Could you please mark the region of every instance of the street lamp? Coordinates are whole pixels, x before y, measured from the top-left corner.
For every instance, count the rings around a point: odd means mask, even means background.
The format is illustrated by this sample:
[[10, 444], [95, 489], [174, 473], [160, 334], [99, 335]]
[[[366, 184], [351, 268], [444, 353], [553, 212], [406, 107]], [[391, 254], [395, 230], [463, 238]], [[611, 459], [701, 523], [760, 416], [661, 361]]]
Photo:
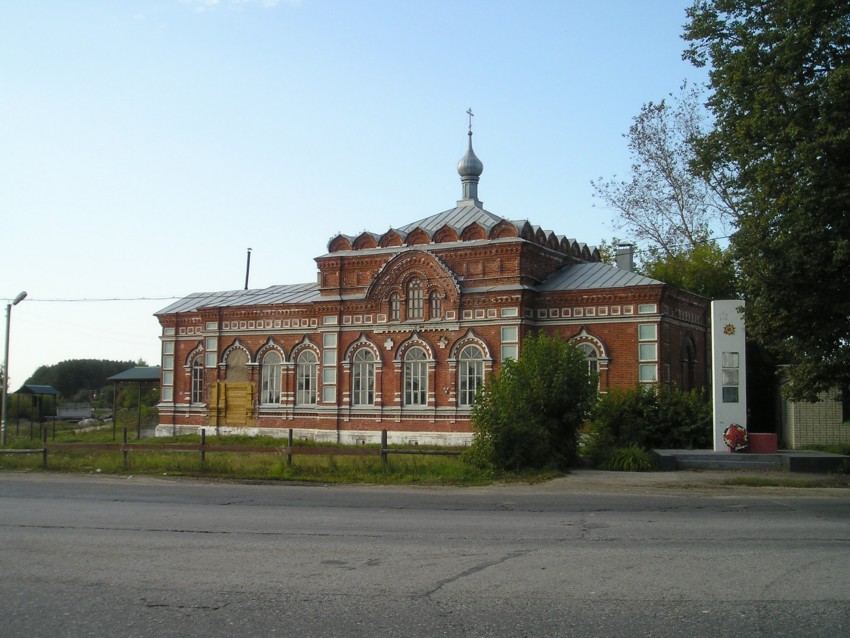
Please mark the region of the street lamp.
[[6, 305], [6, 316], [5, 339], [2, 396], [2, 416], [0, 422], [0, 445], [5, 446], [7, 442], [6, 428], [7, 414], [8, 369], [10, 326], [11, 307], [16, 305], [26, 298], [28, 292], [22, 291], [10, 303]]

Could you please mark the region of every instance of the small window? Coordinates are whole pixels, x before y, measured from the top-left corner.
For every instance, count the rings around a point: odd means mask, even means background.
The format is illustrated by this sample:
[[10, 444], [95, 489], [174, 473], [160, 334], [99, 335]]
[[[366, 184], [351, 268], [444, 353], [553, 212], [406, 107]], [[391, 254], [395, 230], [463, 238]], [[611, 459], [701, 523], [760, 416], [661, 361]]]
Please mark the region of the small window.
[[654, 364], [639, 364], [639, 381], [642, 383], [653, 383], [657, 381], [657, 366]]
[[657, 358], [657, 343], [640, 343], [639, 346], [639, 361], [655, 361]]
[[327, 385], [322, 387], [322, 402], [326, 404], [332, 404], [336, 403], [336, 385]]
[[640, 324], [638, 327], [638, 339], [641, 341], [651, 341], [657, 339], [657, 324]]
[[430, 318], [433, 320], [442, 318], [442, 308], [441, 299], [439, 293], [435, 291], [430, 294]]
[[514, 344], [507, 344], [501, 346], [501, 357], [502, 361], [509, 360], [518, 360], [518, 346]]
[[203, 403], [204, 381], [204, 363], [202, 355], [198, 355], [193, 359], [191, 369], [192, 376], [191, 395], [191, 403]]
[[400, 299], [398, 293], [393, 293], [390, 297], [390, 321], [400, 321]]
[[424, 316], [423, 291], [421, 281], [415, 278], [409, 282], [407, 292], [407, 320], [422, 320]]
[[518, 342], [518, 326], [505, 326], [501, 328], [501, 341], [504, 343], [514, 343]]

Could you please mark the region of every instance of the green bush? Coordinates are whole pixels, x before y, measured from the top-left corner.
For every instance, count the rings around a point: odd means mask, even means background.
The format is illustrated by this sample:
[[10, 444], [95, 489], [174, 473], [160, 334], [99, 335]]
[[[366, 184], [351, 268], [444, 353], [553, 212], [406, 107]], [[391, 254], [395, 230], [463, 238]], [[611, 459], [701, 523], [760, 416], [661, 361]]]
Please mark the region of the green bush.
[[586, 426], [583, 451], [598, 467], [616, 448], [624, 448], [634, 445], [644, 450], [657, 449], [697, 449], [710, 447], [712, 439], [712, 408], [706, 393], [696, 391], [684, 392], [671, 388], [642, 385], [628, 390], [612, 390], [598, 401]]
[[476, 434], [473, 444], [464, 457], [466, 461], [480, 467], [492, 467], [504, 471], [517, 471], [550, 467], [565, 467], [573, 463], [577, 456], [577, 439], [579, 430], [596, 399], [597, 378], [589, 370], [585, 355], [562, 339], [541, 334], [530, 334], [523, 341], [521, 359], [504, 361], [498, 374], [490, 377], [477, 397], [472, 409], [472, 421]]
[[625, 447], [613, 449], [599, 465], [599, 469], [610, 471], [647, 472], [656, 470], [658, 466], [658, 459], [655, 454], [636, 445], [632, 445]]

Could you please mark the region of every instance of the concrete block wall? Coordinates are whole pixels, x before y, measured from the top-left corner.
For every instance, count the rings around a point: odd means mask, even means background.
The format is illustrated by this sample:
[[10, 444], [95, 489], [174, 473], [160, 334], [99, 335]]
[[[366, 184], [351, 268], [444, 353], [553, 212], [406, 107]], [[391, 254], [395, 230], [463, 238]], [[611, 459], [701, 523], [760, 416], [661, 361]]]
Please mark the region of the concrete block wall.
[[850, 420], [845, 422], [841, 403], [836, 390], [823, 395], [818, 403], [783, 401], [783, 414], [782, 435], [785, 446], [791, 449], [799, 449], [809, 445], [850, 444]]

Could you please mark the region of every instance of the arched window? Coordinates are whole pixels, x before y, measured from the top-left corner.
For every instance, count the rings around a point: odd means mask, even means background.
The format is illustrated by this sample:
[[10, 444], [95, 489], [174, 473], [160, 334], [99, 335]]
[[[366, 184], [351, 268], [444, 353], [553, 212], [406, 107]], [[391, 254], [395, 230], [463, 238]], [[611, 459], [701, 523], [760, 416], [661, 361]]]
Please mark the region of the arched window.
[[682, 348], [681, 375], [681, 390], [688, 391], [695, 387], [695, 375], [696, 353], [692, 341], [687, 340]]
[[415, 278], [410, 280], [407, 291], [407, 320], [422, 320], [424, 317], [424, 305], [422, 284], [419, 279]]
[[317, 380], [318, 360], [316, 354], [311, 350], [304, 350], [298, 356], [296, 366], [296, 377], [297, 383], [296, 400], [296, 404], [303, 405], [315, 405], [317, 394]]
[[400, 321], [400, 299], [398, 293], [393, 293], [390, 297], [390, 320], [395, 321]]
[[427, 402], [427, 363], [425, 351], [421, 348], [417, 347], [411, 347], [404, 356], [404, 404], [411, 406], [424, 406]]
[[354, 353], [352, 364], [352, 405], [374, 405], [375, 368], [375, 357], [371, 350], [365, 348], [361, 348]]
[[458, 359], [458, 372], [459, 406], [471, 406], [474, 401], [478, 388], [483, 384], [484, 376], [484, 370], [483, 353], [480, 348], [474, 345], [470, 345], [463, 348], [460, 353]]
[[193, 359], [191, 367], [192, 380], [191, 393], [191, 403], [203, 403], [204, 381], [204, 368], [203, 355], [198, 355]]
[[442, 316], [441, 300], [440, 296], [438, 292], [435, 291], [430, 294], [430, 319], [440, 319]]
[[264, 355], [261, 366], [261, 404], [279, 404], [281, 399], [281, 390], [282, 358], [279, 352], [272, 350]]
[[587, 359], [589, 371], [594, 374], [598, 374], [598, 353], [595, 347], [589, 343], [584, 342], [577, 345], [577, 349], [583, 353]]

